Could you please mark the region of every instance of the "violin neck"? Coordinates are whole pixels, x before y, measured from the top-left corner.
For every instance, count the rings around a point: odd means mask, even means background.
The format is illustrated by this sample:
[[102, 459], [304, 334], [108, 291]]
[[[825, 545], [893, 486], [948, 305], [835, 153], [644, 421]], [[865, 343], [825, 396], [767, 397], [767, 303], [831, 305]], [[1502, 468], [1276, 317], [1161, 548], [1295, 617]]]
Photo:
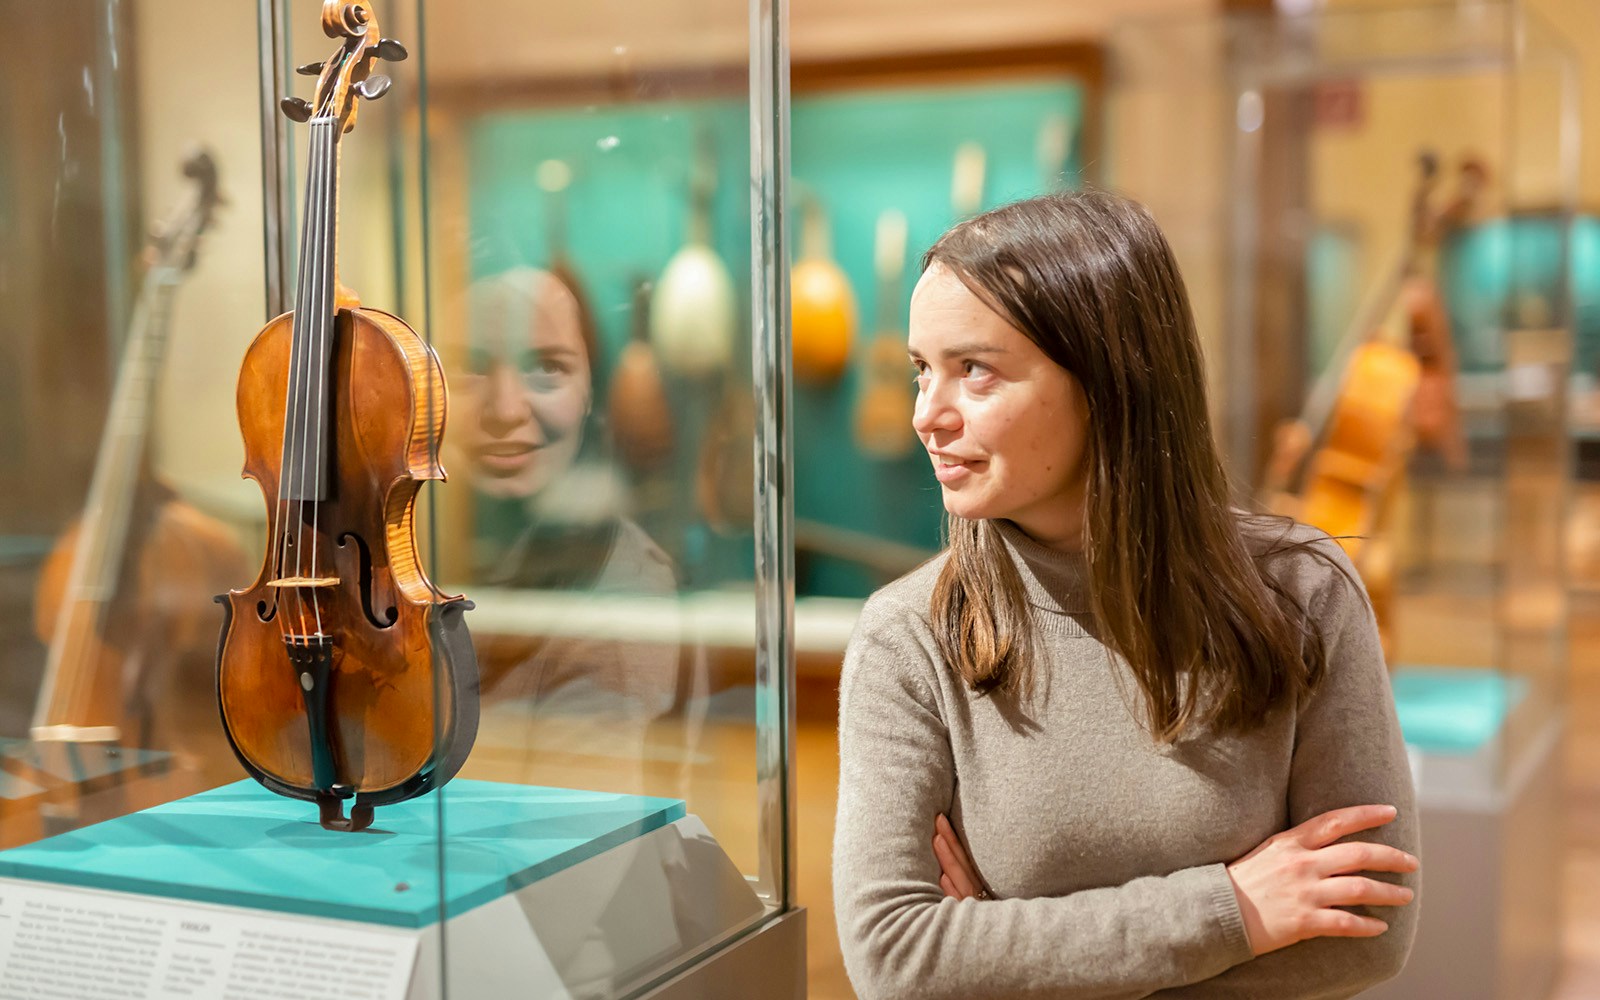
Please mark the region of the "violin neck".
[[330, 422], [328, 409], [337, 284], [338, 142], [340, 125], [336, 116], [311, 119], [306, 192], [285, 423], [279, 497], [284, 500], [318, 501], [327, 498], [327, 473], [331, 450], [323, 445]]
[[36, 738], [46, 738], [45, 730], [80, 727], [92, 712], [93, 660], [111, 601], [117, 596], [136, 497], [147, 460], [148, 429], [155, 404], [155, 389], [167, 341], [172, 300], [181, 272], [160, 265], [147, 274], [124, 345], [115, 386], [73, 552], [73, 557], [47, 650], [46, 667], [32, 722]]

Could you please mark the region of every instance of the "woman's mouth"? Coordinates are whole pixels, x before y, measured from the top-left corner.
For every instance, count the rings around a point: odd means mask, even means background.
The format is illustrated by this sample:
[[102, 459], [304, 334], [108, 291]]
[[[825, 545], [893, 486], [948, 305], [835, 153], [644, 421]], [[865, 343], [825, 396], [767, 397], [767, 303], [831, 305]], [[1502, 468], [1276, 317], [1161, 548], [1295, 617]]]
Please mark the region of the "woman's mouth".
[[988, 463], [982, 460], [965, 460], [944, 454], [932, 453], [936, 479], [943, 485], [949, 486], [958, 484], [973, 475]]
[[478, 450], [477, 457], [479, 464], [492, 471], [504, 473], [519, 471], [527, 465], [539, 449], [537, 445], [502, 443], [483, 447]]

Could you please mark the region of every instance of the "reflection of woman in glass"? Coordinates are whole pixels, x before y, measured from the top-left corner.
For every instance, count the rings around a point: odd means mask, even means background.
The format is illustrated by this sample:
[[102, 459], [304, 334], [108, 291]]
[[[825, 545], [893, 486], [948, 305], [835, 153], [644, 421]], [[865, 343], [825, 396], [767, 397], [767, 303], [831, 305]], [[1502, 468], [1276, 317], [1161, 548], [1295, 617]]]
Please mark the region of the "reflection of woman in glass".
[[1348, 558], [1324, 533], [1231, 509], [1226, 476], [1210, 433], [1198, 336], [1171, 249], [1145, 209], [1118, 197], [1093, 193], [1021, 201], [962, 222], [934, 244], [911, 302], [908, 347], [918, 387], [914, 426], [929, 455], [949, 518], [950, 550], [870, 598], [847, 650], [840, 694], [840, 790], [834, 854], [834, 895], [846, 967], [862, 997], [1348, 997], [1400, 971], [1414, 936], [1417, 829], [1411, 781], [1371, 610]]
[[[582, 592], [597, 599], [675, 594], [675, 570], [665, 553], [625, 515], [627, 494], [608, 457], [595, 406], [594, 337], [580, 304], [567, 285], [545, 270], [519, 267], [476, 282], [469, 291], [467, 373], [457, 376], [451, 440], [466, 453], [475, 493], [474, 583], [513, 588]], [[587, 749], [615, 759], [618, 782], [629, 785], [649, 722], [672, 705], [678, 678], [678, 645], [579, 634], [546, 636], [488, 635], [474, 625], [488, 710], [479, 755], [512, 753], [523, 760], [521, 771], [500, 776], [532, 781], [542, 748]], [[558, 773], [538, 779], [560, 784]]]

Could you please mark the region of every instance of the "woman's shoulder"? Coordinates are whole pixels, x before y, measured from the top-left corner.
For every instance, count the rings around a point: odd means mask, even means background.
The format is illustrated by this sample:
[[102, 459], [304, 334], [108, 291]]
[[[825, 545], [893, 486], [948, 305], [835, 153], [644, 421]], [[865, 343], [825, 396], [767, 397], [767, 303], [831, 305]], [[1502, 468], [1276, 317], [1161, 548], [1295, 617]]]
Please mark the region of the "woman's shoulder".
[[601, 591], [662, 596], [670, 596], [678, 592], [678, 574], [672, 559], [641, 526], [629, 518], [621, 517], [615, 521], [612, 542], [594, 589]]
[[905, 574], [875, 591], [864, 602], [857, 629], [858, 634], [863, 623], [872, 626], [884, 624], [899, 625], [919, 623], [925, 627], [930, 617], [930, 604], [933, 592], [949, 553], [945, 549]]
[[846, 648], [841, 683], [843, 692], [852, 692], [865, 687], [875, 690], [892, 689], [915, 693], [919, 700], [937, 699], [939, 655], [931, 624], [930, 604], [935, 584], [949, 555], [943, 551], [911, 571], [873, 592], [865, 601]]
[[1343, 545], [1323, 530], [1288, 517], [1237, 511], [1241, 534], [1251, 554], [1262, 568], [1304, 607], [1313, 610], [1327, 607], [1330, 603], [1353, 599], [1364, 602], [1366, 598], [1362, 582]]

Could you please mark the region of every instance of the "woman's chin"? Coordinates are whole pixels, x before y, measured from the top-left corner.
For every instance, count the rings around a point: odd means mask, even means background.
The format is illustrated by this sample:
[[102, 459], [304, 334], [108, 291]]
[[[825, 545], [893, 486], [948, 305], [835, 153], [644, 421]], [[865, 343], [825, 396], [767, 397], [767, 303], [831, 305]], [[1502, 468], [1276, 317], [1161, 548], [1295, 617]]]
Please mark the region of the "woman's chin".
[[991, 518], [995, 516], [991, 511], [994, 505], [984, 502], [983, 499], [970, 493], [964, 493], [946, 488], [943, 492], [944, 508], [948, 514], [967, 520], [981, 520]]
[[525, 468], [512, 472], [487, 468], [481, 465], [474, 470], [473, 485], [478, 492], [499, 499], [519, 499], [533, 496], [543, 488], [545, 477], [538, 468]]

